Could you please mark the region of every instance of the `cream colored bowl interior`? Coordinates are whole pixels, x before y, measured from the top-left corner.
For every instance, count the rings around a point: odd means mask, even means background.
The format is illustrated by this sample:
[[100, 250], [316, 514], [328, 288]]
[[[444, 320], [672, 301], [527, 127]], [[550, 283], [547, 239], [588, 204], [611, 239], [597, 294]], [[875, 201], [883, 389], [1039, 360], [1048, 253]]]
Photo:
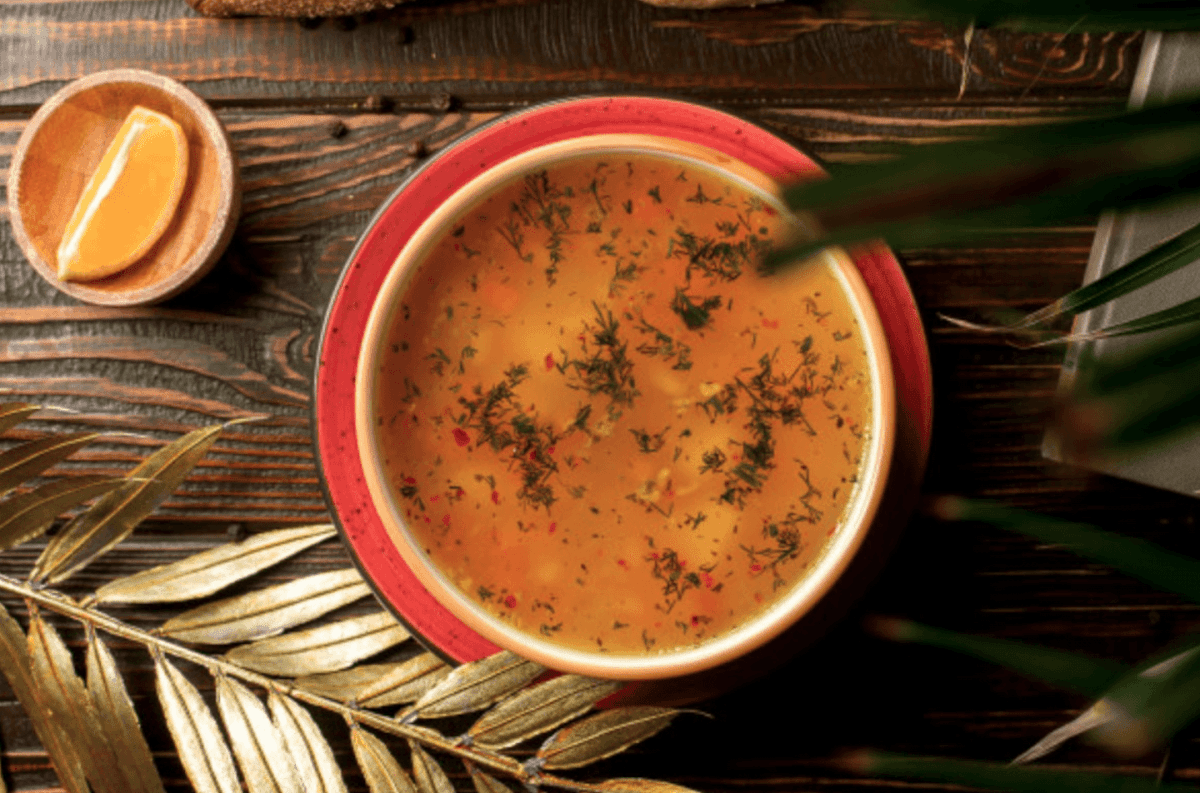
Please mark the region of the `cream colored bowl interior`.
[[521, 154], [481, 174], [430, 215], [400, 252], [373, 305], [358, 360], [355, 408], [356, 431], [367, 488], [387, 531], [405, 561], [434, 597], [474, 631], [503, 647], [554, 669], [614, 679], [663, 679], [714, 667], [759, 647], [782, 632], [816, 604], [840, 576], [860, 546], [875, 516], [888, 474], [894, 442], [895, 410], [893, 377], [886, 340], [871, 295], [850, 257], [840, 248], [826, 249], [817, 257], [836, 273], [853, 306], [864, 340], [872, 376], [872, 426], [857, 491], [844, 512], [842, 526], [809, 573], [787, 596], [741, 627], [691, 648], [645, 656], [610, 655], [565, 648], [514, 628], [484, 612], [431, 563], [410, 536], [385, 473], [374, 420], [378, 384], [372, 374], [378, 371], [385, 335], [410, 275], [463, 211], [516, 176], [557, 161], [589, 154], [620, 152], [662, 154], [710, 170], [715, 169], [770, 200], [783, 212], [778, 184], [757, 170], [705, 147], [664, 138], [635, 135], [598, 135], [552, 144]]

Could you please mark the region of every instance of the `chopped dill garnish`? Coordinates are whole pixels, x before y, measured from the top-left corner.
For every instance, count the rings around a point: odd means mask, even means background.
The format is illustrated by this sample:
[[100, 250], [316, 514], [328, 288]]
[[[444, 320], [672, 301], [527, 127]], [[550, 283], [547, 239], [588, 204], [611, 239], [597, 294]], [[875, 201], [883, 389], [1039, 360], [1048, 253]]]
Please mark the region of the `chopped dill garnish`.
[[478, 445], [488, 444], [495, 452], [511, 450], [510, 465], [518, 468], [522, 483], [516, 494], [519, 501], [530, 507], [544, 506], [548, 509], [556, 499], [548, 480], [559, 469], [550, 451], [561, 438], [550, 422], [540, 422], [537, 414], [528, 412], [514, 389], [528, 374], [524, 365], [515, 365], [506, 372], [507, 379], [496, 384], [486, 391], [478, 384], [473, 390], [474, 399], [460, 396], [458, 402], [466, 410], [454, 420], [460, 427], [477, 430]]
[[711, 471], [719, 471], [726, 461], [726, 455], [718, 448], [714, 446], [711, 450], [703, 453], [702, 458], [702, 465], [698, 472], [702, 474]]
[[[603, 394], [610, 398], [610, 404], [631, 406], [640, 393], [637, 389], [633, 373], [634, 366], [627, 354], [627, 345], [618, 336], [619, 323], [610, 311], [606, 311], [593, 300], [593, 306], [596, 313], [594, 324], [584, 323], [585, 336], [582, 342], [584, 357], [578, 360], [572, 359], [567, 365], [569, 378], [567, 387], [585, 391], [590, 395]], [[588, 333], [591, 337], [590, 344], [587, 338]]]
[[644, 334], [653, 334], [654, 338], [653, 342], [644, 342], [635, 349], [641, 354], [660, 358], [665, 361], [676, 360], [671, 369], [680, 370], [690, 370], [693, 364], [690, 358], [691, 352], [691, 347], [685, 343], [677, 341], [673, 337], [647, 322], [644, 318], [639, 316], [636, 329]]
[[699, 298], [699, 303], [692, 302], [692, 298], [682, 289], [677, 287], [671, 305], [671, 309], [682, 318], [687, 327], [693, 330], [697, 330], [706, 326], [711, 320], [711, 311], [720, 308], [722, 301], [721, 296], [710, 296]]
[[614, 273], [609, 286], [608, 293], [609, 297], [615, 297], [622, 293], [625, 287], [625, 284], [636, 280], [638, 276], [638, 268], [636, 262], [631, 262], [626, 265], [622, 266], [622, 260], [618, 257], [614, 264]]
[[444, 371], [444, 365], [452, 362], [450, 358], [440, 346], [434, 352], [427, 355], [425, 360], [431, 360], [433, 363], [430, 368], [431, 372], [439, 376], [443, 375]]
[[670, 548], [664, 548], [645, 557], [646, 561], [652, 562], [652, 576], [661, 581], [665, 607], [659, 606], [666, 613], [670, 613], [674, 607], [683, 597], [688, 590], [698, 588], [701, 584], [701, 578], [694, 572], [685, 572], [683, 564], [674, 550]]
[[691, 197], [685, 199], [686, 202], [700, 204], [711, 203], [720, 204], [722, 200], [721, 197], [711, 198], [704, 193], [702, 183], [697, 183], [697, 192]]
[[666, 442], [666, 433], [670, 428], [669, 426], [657, 433], [651, 433], [643, 429], [630, 429], [631, 434], [635, 437], [639, 450], [643, 453], [655, 453], [662, 449]]

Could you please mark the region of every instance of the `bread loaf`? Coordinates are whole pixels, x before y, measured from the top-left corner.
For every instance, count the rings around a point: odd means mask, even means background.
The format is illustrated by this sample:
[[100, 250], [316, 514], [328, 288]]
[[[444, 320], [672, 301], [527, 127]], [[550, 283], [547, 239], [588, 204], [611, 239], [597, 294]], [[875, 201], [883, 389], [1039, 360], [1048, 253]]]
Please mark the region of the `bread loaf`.
[[[257, 16], [305, 18], [348, 16], [396, 6], [409, 0], [188, 0], [189, 4], [201, 14], [214, 17]], [[709, 9], [727, 7], [743, 7], [780, 2], [782, 0], [641, 0], [647, 3], [661, 7], [685, 9]]]
[[214, 17], [257, 16], [303, 18], [348, 16], [393, 7], [407, 0], [188, 0], [189, 4], [201, 14]]

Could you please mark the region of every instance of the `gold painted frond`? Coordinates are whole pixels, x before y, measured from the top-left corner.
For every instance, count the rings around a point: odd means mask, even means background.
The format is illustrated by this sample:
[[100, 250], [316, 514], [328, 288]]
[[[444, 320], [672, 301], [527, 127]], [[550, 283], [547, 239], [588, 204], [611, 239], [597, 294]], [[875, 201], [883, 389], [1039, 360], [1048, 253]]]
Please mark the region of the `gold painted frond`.
[[[455, 793], [446, 763], [462, 763], [477, 793], [512, 793], [505, 776], [519, 786], [613, 793], [691, 793], [673, 784], [637, 779], [584, 784], [548, 772], [579, 767], [618, 753], [662, 730], [680, 711], [667, 708], [625, 707], [585, 715], [623, 684], [573, 675], [545, 678], [547, 669], [506, 651], [453, 669], [429, 652], [390, 663], [365, 663], [410, 639], [408, 631], [386, 610], [330, 621], [321, 618], [372, 593], [355, 568], [321, 573], [203, 603], [175, 615], [153, 630], [144, 630], [99, 610], [108, 605], [177, 604], [211, 598], [337, 535], [329, 524], [267, 531], [106, 583], [82, 600], [68, 597], [52, 588], [118, 545], [178, 487], [211, 447], [227, 424], [197, 429], [164, 446], [123, 477], [76, 475], [31, 488], [28, 483], [100, 437], [96, 434], [59, 435], [20, 444], [0, 454], [0, 552], [38, 538], [69, 512], [24, 581], [0, 575], [0, 589], [27, 602], [28, 631], [0, 606], [0, 670], [25, 709], [67, 792], [77, 793], [162, 793], [163, 787], [120, 670], [100, 634], [109, 634], [145, 647], [153, 659], [158, 702], [188, 778], [199, 793], [335, 793], [348, 789], [329, 743], [309, 709], [330, 711], [345, 720], [356, 763], [372, 793]], [[80, 623], [87, 630], [86, 679], [78, 677], [70, 650], [42, 612], [52, 612]], [[215, 680], [216, 714], [177, 663], [197, 665]], [[479, 713], [465, 735], [450, 738], [420, 721]], [[36, 404], [0, 403], [0, 435], [39, 411]], [[531, 759], [523, 763], [506, 751], [556, 729]], [[407, 769], [380, 734], [407, 742]], [[225, 647], [221, 656], [197, 648]], [[380, 712], [406, 704], [398, 714]]]

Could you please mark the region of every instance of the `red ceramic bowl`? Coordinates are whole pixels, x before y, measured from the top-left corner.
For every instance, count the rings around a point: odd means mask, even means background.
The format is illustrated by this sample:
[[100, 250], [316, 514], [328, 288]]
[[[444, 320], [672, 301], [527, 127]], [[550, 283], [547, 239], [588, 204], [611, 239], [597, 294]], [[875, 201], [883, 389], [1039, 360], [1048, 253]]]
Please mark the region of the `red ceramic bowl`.
[[[495, 640], [556, 668], [627, 679], [673, 676], [725, 664], [748, 649], [767, 643], [782, 629], [813, 608], [847, 566], [864, 539], [885, 490], [896, 491], [896, 484], [886, 484], [895, 427], [905, 445], [901, 478], [919, 478], [929, 437], [929, 370], [923, 335], [913, 301], [893, 256], [879, 246], [855, 252], [853, 265], [844, 255], [839, 262], [875, 333], [881, 446], [875, 451], [874, 483], [853, 510], [860, 524], [845, 537], [823, 572], [786, 611], [735, 640], [676, 659], [628, 660], [608, 665], [515, 638], [473, 613], [406, 546], [403, 529], [381, 483], [369, 429], [349, 408], [358, 400], [360, 413], [370, 385], [357, 381], [358, 370], [367, 372], [379, 339], [367, 319], [373, 307], [389, 304], [403, 280], [394, 268], [407, 266], [402, 253], [410, 243], [419, 247], [423, 224], [428, 236], [431, 221], [465, 186], [496, 167], [542, 157], [535, 150], [575, 145], [569, 142], [593, 135], [644, 136], [662, 141], [667, 149], [705, 151], [742, 176], [758, 174], [767, 184], [821, 176], [817, 164], [786, 143], [745, 121], [711, 109], [677, 101], [636, 97], [567, 100], [512, 114], [472, 133], [430, 161], [398, 190], [377, 216], [352, 255], [330, 307], [320, 352], [316, 386], [316, 435], [323, 477], [331, 504], [359, 564], [383, 600], [431, 646], [453, 660], [472, 660], [496, 650]], [[896, 403], [888, 402], [894, 370]]]

